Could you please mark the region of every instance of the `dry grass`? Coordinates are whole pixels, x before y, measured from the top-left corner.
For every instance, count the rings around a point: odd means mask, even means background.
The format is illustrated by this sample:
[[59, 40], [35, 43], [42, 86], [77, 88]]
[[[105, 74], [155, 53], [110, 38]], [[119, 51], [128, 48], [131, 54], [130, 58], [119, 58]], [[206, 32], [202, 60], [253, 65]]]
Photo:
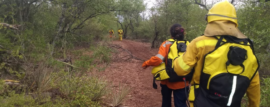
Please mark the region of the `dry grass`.
[[113, 107], [117, 107], [121, 105], [124, 101], [126, 98], [126, 97], [129, 93], [131, 89], [131, 88], [125, 85], [119, 85], [118, 89], [114, 89], [115, 91], [114, 90], [112, 94], [111, 92], [111, 99], [110, 97], [111, 105]]
[[25, 77], [23, 79], [23, 83], [27, 85], [28, 90], [33, 91], [42, 92], [47, 90], [51, 88], [50, 85], [50, 83], [52, 80], [51, 72], [57, 70], [54, 67], [50, 66], [44, 62], [41, 62], [37, 64], [33, 64], [33, 66], [28, 66], [32, 63], [29, 63], [29, 65], [25, 67], [25, 70], [28, 72], [25, 72]]

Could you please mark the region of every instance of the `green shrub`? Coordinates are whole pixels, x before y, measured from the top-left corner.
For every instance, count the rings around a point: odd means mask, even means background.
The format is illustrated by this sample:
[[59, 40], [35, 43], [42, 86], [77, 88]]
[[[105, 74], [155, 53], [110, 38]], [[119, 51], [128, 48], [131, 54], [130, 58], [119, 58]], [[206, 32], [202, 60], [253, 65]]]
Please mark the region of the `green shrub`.
[[63, 72], [63, 71], [54, 75], [55, 78], [52, 84], [54, 88], [59, 88], [67, 102], [72, 106], [89, 106], [89, 103], [96, 103], [100, 101], [101, 97], [107, 95], [109, 91], [109, 86], [106, 81], [97, 77], [84, 75], [82, 76], [73, 75], [68, 73], [69, 72]]
[[263, 83], [262, 85], [261, 83], [261, 107], [269, 107], [270, 101], [270, 77], [266, 78], [263, 78], [262, 84]]
[[14, 106], [20, 107], [24, 107], [35, 106], [39, 105], [35, 102], [35, 98], [34, 100], [31, 96], [28, 96], [24, 94], [15, 94], [14, 90], [13, 92], [10, 92], [8, 97], [4, 97], [2, 96], [0, 97], [1, 107], [13, 107], [11, 106], [16, 107]]
[[[72, 75], [67, 72], [63, 71], [55, 73], [52, 73], [50, 77], [51, 81], [51, 90], [55, 90], [54, 91], [50, 91], [50, 89], [39, 91], [37, 91], [33, 93], [27, 95], [23, 93], [15, 93], [15, 91], [8, 89], [6, 85], [5, 87], [3, 81], [1, 81], [0, 88], [1, 92], [0, 93], [1, 94], [0, 99], [1, 107], [5, 107], [16, 106], [20, 107], [37, 106], [46, 107], [51, 106], [49, 107], [67, 106], [76, 107], [74, 106], [87, 107], [101, 107], [101, 98], [109, 93], [110, 88], [108, 83], [102, 79], [97, 77], [84, 75], [80, 77], [76, 75]], [[49, 88], [47, 87], [38, 87], [41, 88]], [[2, 91], [5, 90], [7, 91]]]
[[15, 90], [11, 90], [10, 86], [5, 84], [6, 83], [2, 80], [0, 80], [0, 99], [1, 107], [9, 107], [14, 106], [12, 107], [16, 106], [21, 107], [32, 106], [36, 106], [37, 104], [35, 100], [36, 99], [34, 99], [30, 96], [23, 93], [24, 94], [17, 94], [16, 95]]
[[[260, 94], [261, 98], [260, 107], [269, 107], [270, 101], [270, 77], [266, 78], [263, 78], [261, 82], [261, 88], [260, 86], [261, 94], [261, 96]], [[242, 107], [247, 107], [248, 103], [249, 103], [248, 100], [247, 95], [245, 94], [242, 100]]]
[[94, 59], [95, 58], [90, 57], [92, 56], [85, 55], [83, 55], [79, 57], [79, 59], [74, 61], [74, 65], [79, 68], [80, 68], [81, 72], [84, 71], [85, 71], [89, 68], [90, 68]]
[[94, 49], [93, 57], [99, 59], [96, 61], [103, 63], [109, 63], [111, 60], [111, 51], [112, 51], [109, 47], [102, 45], [100, 46], [98, 46], [92, 49], [93, 51]]

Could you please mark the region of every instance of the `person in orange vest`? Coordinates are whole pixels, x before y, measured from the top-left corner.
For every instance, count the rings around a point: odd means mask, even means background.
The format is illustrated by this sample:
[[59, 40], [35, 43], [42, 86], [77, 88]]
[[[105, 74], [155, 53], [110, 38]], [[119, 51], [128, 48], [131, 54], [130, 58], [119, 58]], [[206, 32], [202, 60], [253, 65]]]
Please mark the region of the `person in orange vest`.
[[[162, 107], [171, 107], [171, 99], [172, 93], [174, 98], [174, 103], [175, 107], [186, 107], [187, 95], [185, 92], [185, 88], [189, 89], [188, 88], [189, 82], [187, 81], [186, 83], [182, 81], [174, 82], [169, 82], [169, 80], [162, 80], [160, 84], [161, 88], [162, 100]], [[150, 66], [157, 66], [164, 62], [167, 64], [167, 58], [170, 47], [172, 44], [172, 42], [167, 40], [163, 42], [159, 48], [159, 51], [157, 55], [152, 57], [148, 60], [143, 63], [142, 66], [144, 69]], [[171, 38], [175, 40], [184, 40], [184, 36], [185, 32], [184, 28], [182, 28], [180, 24], [174, 24], [170, 29]]]
[[122, 41], [123, 31], [124, 30], [120, 29], [118, 31], [119, 36], [119, 40]]
[[258, 71], [259, 67], [259, 62], [254, 52], [253, 42], [247, 37], [237, 29], [238, 25], [235, 7], [230, 3], [226, 0], [216, 3], [209, 11], [206, 16], [206, 20], [208, 23], [206, 27], [203, 35], [196, 38], [191, 41], [186, 50], [185, 54], [181, 56], [174, 60], [173, 64], [174, 70], [178, 76], [183, 76], [191, 72], [194, 72], [191, 82], [189, 97], [190, 107], [241, 107], [242, 97], [246, 94], [248, 98], [249, 102], [248, 107], [260, 107], [260, 80]]
[[110, 31], [109, 29], [110, 38], [112, 38], [114, 34], [114, 32], [112, 28]]

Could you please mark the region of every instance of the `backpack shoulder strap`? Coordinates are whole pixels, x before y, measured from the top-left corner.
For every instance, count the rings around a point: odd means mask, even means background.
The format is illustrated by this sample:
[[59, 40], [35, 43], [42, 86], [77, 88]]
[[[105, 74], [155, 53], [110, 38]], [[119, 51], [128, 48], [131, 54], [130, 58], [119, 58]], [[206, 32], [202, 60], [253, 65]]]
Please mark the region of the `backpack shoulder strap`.
[[222, 36], [218, 38], [217, 36], [214, 37], [218, 39], [217, 45], [216, 43], [215, 49], [217, 49], [220, 45], [221, 47], [221, 43], [224, 37]]
[[253, 52], [255, 54], [253, 43], [249, 38], [247, 39]]

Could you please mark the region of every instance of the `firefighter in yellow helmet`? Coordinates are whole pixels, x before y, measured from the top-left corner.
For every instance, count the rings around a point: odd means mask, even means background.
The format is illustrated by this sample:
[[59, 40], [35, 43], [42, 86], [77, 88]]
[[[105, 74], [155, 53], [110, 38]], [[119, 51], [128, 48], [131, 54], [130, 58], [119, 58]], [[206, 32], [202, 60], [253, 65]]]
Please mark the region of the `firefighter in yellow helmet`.
[[112, 38], [114, 36], [114, 32], [112, 28], [110, 31], [109, 29], [110, 38]]
[[120, 29], [118, 30], [119, 40], [122, 41], [123, 31], [124, 30]]
[[254, 52], [253, 45], [252, 41], [243, 34], [240, 31], [237, 27], [238, 26], [235, 7], [227, 1], [223, 1], [215, 4], [209, 11], [206, 17], [208, 23], [205, 30], [204, 35], [196, 38], [187, 46], [186, 53], [174, 60], [173, 65], [174, 65], [174, 69], [178, 76], [184, 76], [192, 71], [194, 71], [193, 77], [190, 83], [191, 84], [189, 96], [190, 107], [241, 107], [241, 100], [245, 93], [246, 93], [249, 100], [249, 107], [259, 107], [260, 103], [260, 86], [258, 68], [259, 68], [259, 64]]

